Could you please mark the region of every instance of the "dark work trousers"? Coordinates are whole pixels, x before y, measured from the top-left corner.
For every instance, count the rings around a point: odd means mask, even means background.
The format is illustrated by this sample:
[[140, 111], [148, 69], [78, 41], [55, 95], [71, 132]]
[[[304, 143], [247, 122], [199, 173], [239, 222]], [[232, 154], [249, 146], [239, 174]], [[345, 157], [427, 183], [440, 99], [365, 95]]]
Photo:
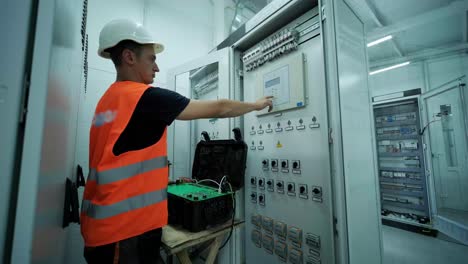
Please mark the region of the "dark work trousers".
[[84, 256], [88, 264], [156, 264], [163, 263], [160, 254], [160, 249], [162, 233], [162, 228], [152, 230], [140, 235], [114, 243], [95, 247], [85, 247], [84, 252]]

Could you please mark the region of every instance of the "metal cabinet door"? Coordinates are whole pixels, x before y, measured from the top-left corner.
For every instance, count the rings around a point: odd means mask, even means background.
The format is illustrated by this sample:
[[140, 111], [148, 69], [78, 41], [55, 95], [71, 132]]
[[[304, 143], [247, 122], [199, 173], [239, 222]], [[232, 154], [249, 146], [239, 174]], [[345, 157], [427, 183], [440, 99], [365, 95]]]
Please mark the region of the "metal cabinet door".
[[468, 110], [465, 98], [467, 94], [465, 84], [461, 83], [453, 83], [433, 90], [423, 95], [424, 105], [426, 117], [425, 126], [425, 135], [429, 144], [428, 149], [428, 158], [432, 167], [433, 200], [436, 206], [433, 211], [435, 228], [461, 242], [468, 245], [468, 193], [465, 191], [468, 190], [468, 147], [467, 114]]
[[30, 72], [31, 49], [34, 37], [34, 30], [32, 25], [35, 21], [33, 1], [26, 1], [8, 0], [3, 2], [0, 11], [0, 31], [3, 35], [0, 45], [1, 49], [5, 51], [0, 62], [0, 133], [0, 169], [1, 173], [0, 180], [0, 263], [10, 263], [13, 235], [14, 217], [18, 185], [19, 171], [19, 160], [23, 143], [24, 127], [24, 105], [27, 92], [27, 82]]

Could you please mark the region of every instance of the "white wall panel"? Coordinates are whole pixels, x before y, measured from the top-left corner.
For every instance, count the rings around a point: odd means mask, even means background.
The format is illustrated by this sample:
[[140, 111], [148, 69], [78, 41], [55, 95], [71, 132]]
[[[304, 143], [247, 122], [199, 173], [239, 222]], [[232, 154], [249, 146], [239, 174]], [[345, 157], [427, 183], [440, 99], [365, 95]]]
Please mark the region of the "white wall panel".
[[423, 92], [439, 87], [446, 83], [462, 76], [468, 74], [468, 56], [460, 54], [454, 54], [435, 59], [429, 59], [410, 64], [410, 65], [369, 76], [369, 84], [372, 92], [372, 96], [377, 96], [397, 92], [419, 88], [421, 88]]
[[157, 56], [157, 62], [160, 69], [160, 73], [156, 75], [154, 86], [168, 87], [166, 83], [168, 70], [184, 63], [200, 57], [206, 54], [215, 47], [214, 42], [214, 35], [213, 14], [214, 6], [207, 0], [185, 1], [181, 0], [169, 1], [157, 0], [155, 1], [147, 1], [145, 17], [145, 24], [153, 33], [157, 41], [160, 41], [165, 47], [165, 51]]
[[88, 57], [89, 63], [89, 67], [92, 68], [115, 72], [115, 70], [111, 60], [104, 59], [98, 56], [97, 52], [99, 44], [99, 33], [103, 26], [110, 21], [116, 19], [128, 19], [133, 20], [139, 23], [143, 23], [144, 11], [144, 0], [88, 0], [88, 14], [87, 31], [89, 39], [89, 53]]
[[435, 60], [428, 61], [427, 64], [428, 72], [427, 76], [429, 85], [429, 90], [440, 87], [441, 85], [458, 78], [467, 73], [467, 68], [466, 70], [465, 65], [468, 61], [468, 56], [459, 55], [455, 55]]
[[422, 63], [414, 63], [407, 66], [387, 71], [369, 76], [369, 83], [372, 94], [372, 96], [377, 96], [386, 94], [396, 92], [414, 89], [419, 88], [424, 88], [424, 68]]

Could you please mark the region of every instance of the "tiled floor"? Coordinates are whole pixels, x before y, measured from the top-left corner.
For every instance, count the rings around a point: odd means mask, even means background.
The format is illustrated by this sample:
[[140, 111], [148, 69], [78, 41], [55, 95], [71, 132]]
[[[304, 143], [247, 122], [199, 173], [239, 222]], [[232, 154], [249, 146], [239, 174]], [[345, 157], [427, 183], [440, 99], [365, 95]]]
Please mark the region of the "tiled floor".
[[382, 227], [383, 251], [383, 264], [468, 264], [468, 247], [457, 243], [450, 242], [441, 238], [430, 237], [414, 233], [383, 225]]

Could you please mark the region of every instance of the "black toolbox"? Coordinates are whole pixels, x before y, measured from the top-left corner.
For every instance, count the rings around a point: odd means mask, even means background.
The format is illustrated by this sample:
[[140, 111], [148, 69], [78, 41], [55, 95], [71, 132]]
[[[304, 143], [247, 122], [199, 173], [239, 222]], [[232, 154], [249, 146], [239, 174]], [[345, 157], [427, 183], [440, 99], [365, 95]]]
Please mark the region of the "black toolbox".
[[[243, 140], [239, 128], [233, 130], [235, 136], [235, 140], [211, 140], [206, 132], [203, 133], [204, 139], [199, 142], [196, 148], [192, 170], [192, 178], [199, 183], [177, 183], [168, 186], [168, 200], [169, 224], [174, 225], [180, 225], [184, 228], [192, 232], [196, 232], [204, 230], [209, 227], [217, 225], [225, 222], [233, 217], [234, 211], [234, 205], [235, 191], [243, 187], [246, 164], [247, 152], [247, 146]], [[211, 180], [220, 183], [224, 176], [226, 176], [221, 187], [210, 181]], [[232, 192], [229, 186], [226, 182], [232, 186]]]

